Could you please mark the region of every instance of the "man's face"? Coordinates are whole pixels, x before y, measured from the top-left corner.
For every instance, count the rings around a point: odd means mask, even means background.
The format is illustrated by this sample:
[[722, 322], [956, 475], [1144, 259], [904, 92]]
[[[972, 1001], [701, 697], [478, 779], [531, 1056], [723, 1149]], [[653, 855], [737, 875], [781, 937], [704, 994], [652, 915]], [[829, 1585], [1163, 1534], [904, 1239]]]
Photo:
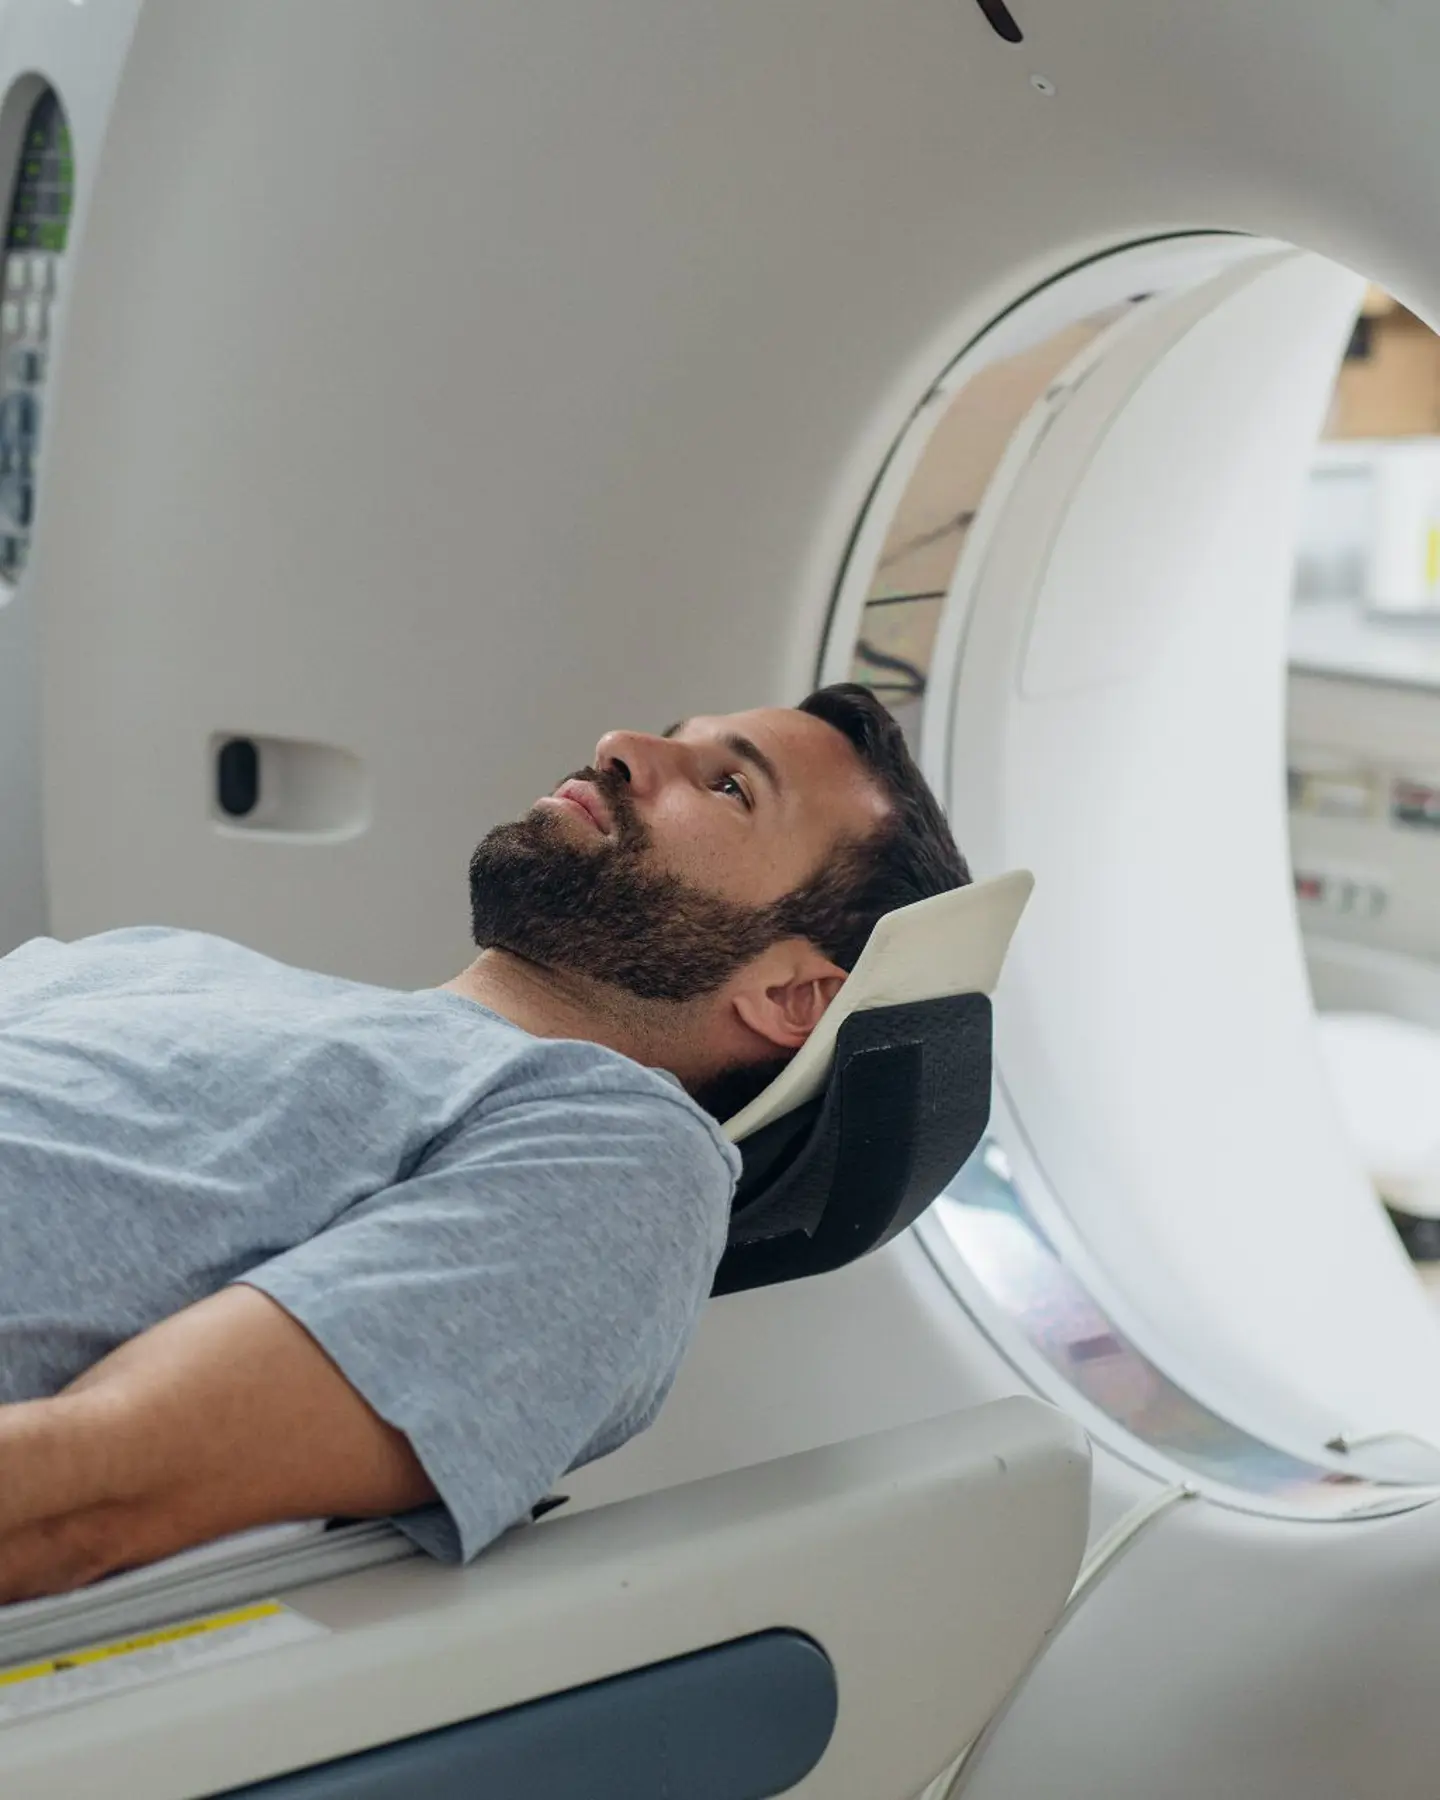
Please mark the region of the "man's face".
[[533, 962], [620, 986], [643, 998], [687, 1001], [712, 992], [775, 939], [771, 906], [813, 878], [839, 845], [871, 834], [886, 818], [887, 804], [850, 744], [832, 727], [797, 710], [776, 708], [686, 721], [661, 736], [616, 731], [599, 740], [593, 765], [572, 776], [519, 820], [496, 828], [479, 844], [471, 863], [472, 916], [476, 945], [506, 949]]

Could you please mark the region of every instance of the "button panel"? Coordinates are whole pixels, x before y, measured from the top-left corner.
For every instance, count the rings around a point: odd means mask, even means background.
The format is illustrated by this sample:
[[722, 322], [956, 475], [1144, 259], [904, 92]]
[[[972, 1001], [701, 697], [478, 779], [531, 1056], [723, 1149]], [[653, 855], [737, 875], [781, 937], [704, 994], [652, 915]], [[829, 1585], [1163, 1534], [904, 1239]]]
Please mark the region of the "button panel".
[[1372, 817], [1376, 809], [1376, 793], [1374, 781], [1365, 771], [1317, 771], [1292, 768], [1288, 771], [1291, 809], [1340, 818], [1365, 819]]
[[1390, 798], [1390, 819], [1396, 826], [1413, 830], [1440, 831], [1440, 783], [1407, 776], [1399, 776], [1392, 782]]
[[1389, 903], [1389, 884], [1386, 877], [1373, 872], [1310, 864], [1295, 867], [1293, 875], [1296, 900], [1303, 913], [1321, 913], [1361, 920], [1376, 920], [1385, 913]]
[[57, 96], [48, 89], [35, 102], [25, 129], [5, 230], [0, 298], [0, 580], [17, 581], [28, 558], [36, 495], [35, 482], [50, 343], [68, 239], [74, 194], [73, 150], [68, 124]]

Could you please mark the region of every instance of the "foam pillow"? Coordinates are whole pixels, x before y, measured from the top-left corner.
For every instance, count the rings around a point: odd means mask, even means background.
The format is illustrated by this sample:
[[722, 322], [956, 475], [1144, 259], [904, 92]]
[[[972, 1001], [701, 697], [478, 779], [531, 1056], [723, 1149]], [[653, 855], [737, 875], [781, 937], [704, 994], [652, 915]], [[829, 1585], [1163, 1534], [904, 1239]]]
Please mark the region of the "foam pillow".
[[1339, 1101], [1341, 1116], [1370, 1177], [1383, 1199], [1396, 1209], [1419, 1217], [1440, 1218], [1440, 1032], [1397, 1018], [1377, 1014], [1336, 1012], [1321, 1014], [1318, 1021], [1323, 1054]]
[[778, 1078], [723, 1127], [731, 1140], [736, 1143], [817, 1095], [825, 1086], [840, 1025], [852, 1012], [966, 993], [992, 993], [1015, 929], [1034, 886], [1033, 876], [1027, 871], [1016, 871], [897, 909], [879, 919], [862, 954], [813, 1033]]

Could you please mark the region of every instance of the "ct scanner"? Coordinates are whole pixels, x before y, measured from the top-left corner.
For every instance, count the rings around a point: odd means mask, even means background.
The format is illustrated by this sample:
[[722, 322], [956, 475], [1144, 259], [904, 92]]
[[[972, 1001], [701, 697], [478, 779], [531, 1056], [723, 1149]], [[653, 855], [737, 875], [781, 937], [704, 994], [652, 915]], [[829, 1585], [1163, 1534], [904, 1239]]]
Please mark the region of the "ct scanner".
[[[850, 670], [892, 521], [949, 411], [987, 371], [1065, 345], [998, 448], [937, 605], [916, 738], [977, 869], [1034, 868], [1039, 886], [997, 994], [994, 1103], [986, 1142], [916, 1228], [837, 1273], [717, 1299], [659, 1425], [567, 1484], [570, 1506], [457, 1574], [396, 1556], [384, 1526], [266, 1546], [238, 1579], [226, 1552], [153, 1581], [139, 1614], [104, 1596], [0, 1625], [0, 1666], [199, 1608], [279, 1594], [325, 1635], [0, 1726], [6, 1796], [272, 1794], [518, 1791], [424, 1785], [404, 1745], [484, 1714], [786, 1626], [831, 1654], [835, 1727], [790, 1791], [858, 1800], [1433, 1796], [1440, 1762], [1440, 1333], [1328, 1103], [1295, 926], [1281, 776], [1287, 574], [1302, 475], [1365, 274], [1437, 321], [1440, 17], [1416, 0], [1017, 3], [697, 0], [7, 0], [0, 14], [0, 151], [21, 166], [37, 100], [59, 96], [75, 172], [60, 236], [9, 244], [16, 472], [35, 483], [33, 532], [14, 512], [0, 631], [0, 945], [142, 919], [209, 928], [335, 972], [418, 987], [464, 959], [463, 860], [484, 825], [522, 809], [608, 723], [785, 700]], [[1093, 1451], [1086, 1560], [1068, 1603], [1085, 1528], [1079, 1427]], [[765, 1708], [752, 1692], [715, 1730], [739, 1742]]]

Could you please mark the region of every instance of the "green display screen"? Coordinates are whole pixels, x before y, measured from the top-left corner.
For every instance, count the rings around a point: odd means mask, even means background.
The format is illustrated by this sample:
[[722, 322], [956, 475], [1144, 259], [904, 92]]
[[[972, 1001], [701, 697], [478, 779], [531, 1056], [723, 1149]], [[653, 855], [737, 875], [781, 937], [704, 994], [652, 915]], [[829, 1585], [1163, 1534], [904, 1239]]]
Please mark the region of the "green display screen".
[[74, 167], [70, 130], [58, 98], [49, 90], [36, 101], [26, 128], [5, 240], [7, 249], [29, 249], [58, 252], [65, 250], [73, 203]]

